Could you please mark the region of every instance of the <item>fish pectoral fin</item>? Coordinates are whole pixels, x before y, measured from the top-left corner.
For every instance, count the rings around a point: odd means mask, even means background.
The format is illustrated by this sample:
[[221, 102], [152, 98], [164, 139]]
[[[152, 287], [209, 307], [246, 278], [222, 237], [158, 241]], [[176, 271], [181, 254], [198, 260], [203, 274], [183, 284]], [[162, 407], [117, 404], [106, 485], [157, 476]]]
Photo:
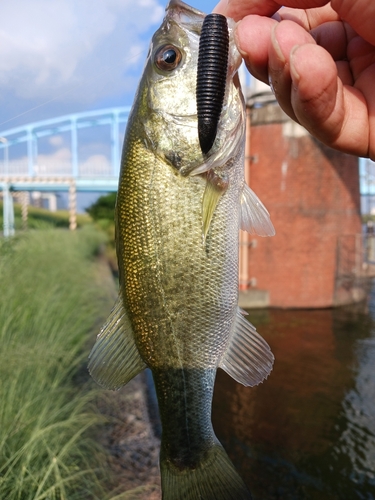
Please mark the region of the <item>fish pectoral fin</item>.
[[244, 185], [241, 197], [241, 229], [251, 234], [256, 234], [260, 236], [271, 236], [275, 235], [275, 230], [270, 218], [270, 216], [266, 208], [257, 196], [246, 183]]
[[267, 378], [273, 367], [274, 357], [268, 344], [257, 332], [254, 326], [245, 319], [238, 307], [235, 325], [226, 351], [219, 365], [225, 371], [234, 379], [238, 382], [246, 386], [253, 386], [258, 384]]
[[114, 390], [118, 389], [124, 385], [144, 369], [146, 365], [140, 356], [134, 340], [134, 337], [131, 325], [123, 305], [121, 292], [106, 322], [99, 333], [95, 344], [89, 356], [90, 361], [88, 367], [90, 373], [96, 382], [104, 388]]

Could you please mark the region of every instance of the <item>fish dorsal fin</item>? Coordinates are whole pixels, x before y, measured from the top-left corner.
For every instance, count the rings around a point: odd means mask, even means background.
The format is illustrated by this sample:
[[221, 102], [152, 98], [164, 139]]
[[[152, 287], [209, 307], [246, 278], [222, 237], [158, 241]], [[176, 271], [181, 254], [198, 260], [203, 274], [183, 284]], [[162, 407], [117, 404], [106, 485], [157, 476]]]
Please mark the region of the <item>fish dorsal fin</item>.
[[235, 325], [226, 351], [219, 365], [225, 371], [234, 379], [238, 382], [246, 386], [253, 386], [258, 384], [267, 378], [272, 369], [274, 357], [267, 342], [258, 334], [254, 326], [245, 319], [239, 308], [237, 311]]
[[275, 235], [275, 230], [270, 218], [270, 216], [266, 208], [254, 192], [245, 183], [244, 186], [241, 197], [241, 229], [251, 234], [256, 234], [260, 236], [271, 236]]
[[123, 386], [144, 369], [146, 365], [140, 356], [134, 340], [134, 336], [130, 322], [124, 308], [121, 292], [107, 321], [102, 328], [93, 347], [89, 356], [90, 361], [88, 367], [90, 374], [98, 384], [107, 389], [115, 390]]

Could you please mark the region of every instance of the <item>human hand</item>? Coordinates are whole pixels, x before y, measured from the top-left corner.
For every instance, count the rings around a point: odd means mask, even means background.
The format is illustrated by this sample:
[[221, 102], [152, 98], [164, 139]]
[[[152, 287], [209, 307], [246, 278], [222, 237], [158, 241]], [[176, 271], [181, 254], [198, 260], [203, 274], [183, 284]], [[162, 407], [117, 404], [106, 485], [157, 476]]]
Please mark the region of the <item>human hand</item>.
[[276, 0], [222, 0], [213, 10], [240, 21], [236, 29], [236, 39], [238, 47], [250, 72], [257, 78], [271, 85], [279, 104], [288, 115], [303, 126], [317, 138], [329, 146], [345, 152], [375, 160], [375, 2], [370, 0]]

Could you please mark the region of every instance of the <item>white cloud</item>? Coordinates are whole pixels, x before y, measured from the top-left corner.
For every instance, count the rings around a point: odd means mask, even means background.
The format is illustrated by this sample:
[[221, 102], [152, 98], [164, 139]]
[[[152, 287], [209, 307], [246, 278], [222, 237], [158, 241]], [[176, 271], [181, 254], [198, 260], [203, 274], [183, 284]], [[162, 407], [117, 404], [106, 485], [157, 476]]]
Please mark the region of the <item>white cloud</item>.
[[111, 163], [107, 157], [103, 155], [97, 154], [98, 155], [93, 155], [80, 164], [79, 168], [81, 176], [98, 176], [102, 175], [107, 176], [111, 175], [112, 171]]
[[128, 85], [134, 86], [134, 79], [126, 81], [125, 77], [139, 59], [143, 59], [150, 36], [149, 30], [155, 28], [163, 16], [164, 8], [155, 0], [15, 0], [0, 2], [0, 99], [9, 99], [9, 95], [19, 99], [58, 99], [62, 101], [79, 102], [91, 102], [96, 99], [126, 91]]
[[[34, 166], [34, 171], [36, 175], [53, 177], [63, 175], [68, 176], [72, 176], [72, 159], [70, 147], [62, 147], [50, 154], [39, 154]], [[112, 169], [110, 160], [103, 154], [92, 154], [84, 160], [79, 162], [79, 171], [81, 176], [98, 176], [102, 175], [106, 176], [111, 175]], [[15, 175], [25, 176], [28, 175], [28, 156], [23, 156], [15, 160], [9, 161], [9, 170]], [[4, 165], [0, 160], [0, 176], [3, 172]]]
[[51, 136], [48, 141], [52, 146], [62, 146], [64, 143], [64, 138], [60, 135], [54, 135], [56, 136]]

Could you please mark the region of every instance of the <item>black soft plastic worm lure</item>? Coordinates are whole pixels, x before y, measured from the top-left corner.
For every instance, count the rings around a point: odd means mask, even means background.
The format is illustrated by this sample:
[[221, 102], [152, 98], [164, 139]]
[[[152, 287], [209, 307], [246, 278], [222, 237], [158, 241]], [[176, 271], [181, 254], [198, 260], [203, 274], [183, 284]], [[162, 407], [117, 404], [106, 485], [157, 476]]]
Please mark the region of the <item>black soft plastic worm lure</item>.
[[203, 22], [199, 46], [197, 74], [197, 87], [196, 92], [198, 123], [198, 133], [201, 150], [206, 155], [212, 147], [216, 137], [218, 124], [224, 100], [227, 74], [229, 46], [229, 39], [228, 26], [226, 18], [220, 14], [213, 13], [206, 16]]

